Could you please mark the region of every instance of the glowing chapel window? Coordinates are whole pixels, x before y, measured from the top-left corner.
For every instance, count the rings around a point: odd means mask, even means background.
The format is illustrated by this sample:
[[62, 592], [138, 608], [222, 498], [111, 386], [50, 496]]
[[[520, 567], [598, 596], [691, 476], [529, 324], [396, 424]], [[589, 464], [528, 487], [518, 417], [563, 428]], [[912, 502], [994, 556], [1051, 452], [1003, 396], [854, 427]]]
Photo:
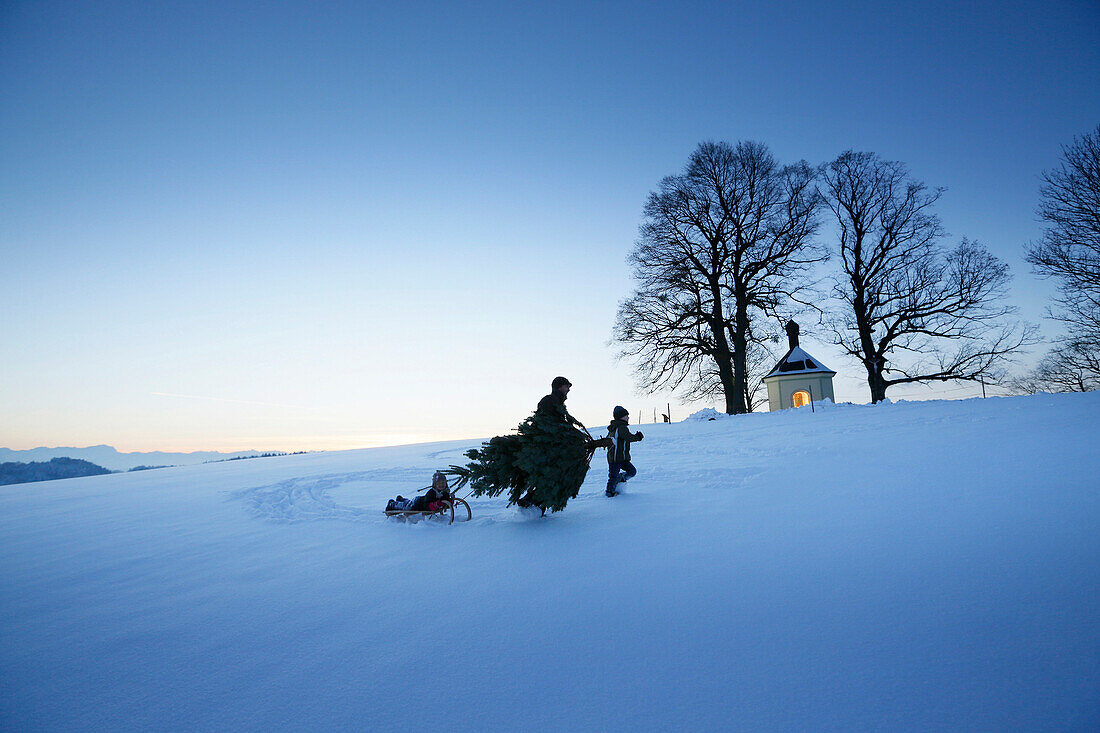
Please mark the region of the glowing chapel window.
[[793, 394], [792, 399], [792, 406], [796, 408], [810, 404], [810, 394], [806, 391], [798, 391]]

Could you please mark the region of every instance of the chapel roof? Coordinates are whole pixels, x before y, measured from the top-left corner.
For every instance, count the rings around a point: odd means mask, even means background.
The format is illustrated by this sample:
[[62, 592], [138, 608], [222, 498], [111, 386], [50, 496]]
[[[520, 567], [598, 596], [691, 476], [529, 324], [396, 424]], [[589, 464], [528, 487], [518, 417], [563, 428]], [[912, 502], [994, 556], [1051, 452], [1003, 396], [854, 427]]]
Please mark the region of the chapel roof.
[[793, 346], [779, 361], [773, 369], [765, 378], [795, 374], [820, 373], [824, 374], [835, 375], [835, 371], [831, 370], [798, 346]]

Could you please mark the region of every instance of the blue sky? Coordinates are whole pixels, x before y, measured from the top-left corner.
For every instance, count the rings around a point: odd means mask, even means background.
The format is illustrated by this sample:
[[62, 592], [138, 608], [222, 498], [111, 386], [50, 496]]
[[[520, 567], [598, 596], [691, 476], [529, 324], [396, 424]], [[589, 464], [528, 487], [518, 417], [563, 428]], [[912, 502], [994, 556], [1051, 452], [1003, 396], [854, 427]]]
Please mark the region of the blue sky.
[[[571, 409], [588, 424], [602, 424], [616, 403], [637, 413], [673, 401], [674, 417], [694, 408], [669, 395], [637, 396], [629, 369], [608, 342], [617, 302], [632, 288], [626, 263], [646, 195], [663, 176], [677, 172], [700, 140], [761, 140], [783, 161], [825, 162], [849, 147], [907, 162], [916, 178], [948, 189], [937, 209], [953, 239], [976, 238], [1009, 263], [1022, 315], [1039, 322], [1052, 287], [1030, 275], [1021, 250], [1042, 231], [1034, 216], [1039, 173], [1057, 164], [1061, 146], [1100, 123], [1100, 7], [1095, 2], [949, 3], [352, 3], [3, 3], [0, 16], [0, 446], [112, 444], [126, 450], [341, 448], [501, 433], [527, 415], [557, 373], [572, 378]], [[868, 401], [856, 367], [835, 353], [822, 335], [804, 328], [803, 344], [837, 371], [837, 399]], [[965, 396], [968, 388], [898, 389], [897, 396]]]

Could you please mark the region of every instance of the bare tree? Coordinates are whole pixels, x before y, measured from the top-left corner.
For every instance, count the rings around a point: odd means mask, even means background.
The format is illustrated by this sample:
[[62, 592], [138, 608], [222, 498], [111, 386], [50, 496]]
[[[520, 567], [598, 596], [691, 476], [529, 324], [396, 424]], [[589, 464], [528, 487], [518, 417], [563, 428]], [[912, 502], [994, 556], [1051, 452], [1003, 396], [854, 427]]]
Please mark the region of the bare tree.
[[[1037, 212], [1047, 226], [1042, 240], [1027, 247], [1027, 258], [1037, 274], [1059, 280], [1059, 294], [1049, 315], [1066, 326], [1066, 334], [1048, 357], [1041, 362], [1033, 379], [1047, 379], [1044, 390], [1077, 391], [1085, 384], [1096, 384], [1100, 379], [1095, 356], [1089, 354], [1100, 348], [1100, 124], [1096, 129], [1063, 148], [1063, 159], [1059, 168], [1043, 173], [1040, 191], [1041, 202]], [[1058, 372], [1059, 367], [1065, 369], [1064, 375]]]
[[897, 384], [963, 380], [1001, 380], [1005, 358], [1035, 340], [1034, 329], [1016, 323], [1011, 317], [1015, 309], [1004, 304], [1009, 278], [1008, 267], [978, 244], [965, 239], [950, 251], [938, 246], [944, 231], [932, 209], [942, 192], [910, 178], [904, 164], [884, 160], [874, 154], [849, 151], [822, 167], [823, 195], [838, 224], [841, 273], [834, 281], [833, 292], [845, 307], [830, 320], [836, 343], [864, 365], [873, 403], [885, 399], [887, 389]]
[[1100, 389], [1100, 355], [1095, 346], [1078, 341], [1068, 341], [1058, 345], [1049, 352], [1033, 371], [1021, 378], [1012, 381], [1008, 385], [1011, 391], [1022, 394], [1034, 394], [1040, 392], [1082, 392]]
[[816, 173], [804, 162], [781, 167], [763, 143], [706, 143], [695, 149], [683, 173], [663, 179], [646, 202], [639, 238], [629, 260], [638, 283], [634, 293], [620, 304], [613, 335], [623, 345], [621, 356], [635, 358], [638, 380], [650, 392], [663, 388], [681, 389], [688, 399], [723, 395], [727, 414], [745, 413], [755, 404], [759, 383], [750, 372], [753, 356], [772, 336], [764, 319], [770, 315], [779, 323], [778, 309], [797, 302], [805, 284], [795, 284], [795, 275], [824, 256], [810, 241], [816, 231], [818, 202], [812, 184]]

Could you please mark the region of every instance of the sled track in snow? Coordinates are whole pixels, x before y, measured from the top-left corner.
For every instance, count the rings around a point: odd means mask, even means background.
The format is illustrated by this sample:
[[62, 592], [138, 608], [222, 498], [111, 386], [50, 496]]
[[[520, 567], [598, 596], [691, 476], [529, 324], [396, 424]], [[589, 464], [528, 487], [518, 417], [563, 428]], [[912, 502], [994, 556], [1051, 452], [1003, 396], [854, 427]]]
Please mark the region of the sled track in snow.
[[[232, 499], [245, 501], [255, 516], [273, 521], [286, 522], [296, 522], [332, 519], [347, 521], [380, 521], [381, 514], [380, 509], [342, 505], [336, 502], [329, 495], [329, 491], [353, 481], [400, 481], [415, 488], [418, 481], [423, 481], [424, 469], [390, 469], [294, 478], [273, 484], [230, 493]], [[412, 488], [406, 492], [414, 495], [416, 489]]]
[[[272, 484], [228, 493], [231, 499], [244, 501], [255, 517], [275, 522], [292, 523], [323, 520], [381, 523], [392, 521], [380, 511], [386, 499], [399, 492], [411, 497], [424, 484], [426, 471], [423, 467], [380, 469], [327, 475], [296, 477]], [[706, 490], [739, 490], [751, 487], [759, 469], [747, 467], [735, 474], [717, 469], [704, 469], [669, 471], [658, 468], [649, 470], [643, 478], [634, 480], [622, 488], [625, 494], [651, 495], [649, 500], [668, 501], [661, 487], [688, 480], [693, 486]], [[530, 520], [532, 516], [514, 507], [507, 507], [507, 497], [478, 498], [473, 524], [484, 524]], [[330, 491], [354, 482], [375, 482], [397, 488], [379, 493], [374, 506], [352, 506], [339, 503], [330, 495]], [[569, 503], [575, 512], [590, 502], [604, 502], [604, 471], [591, 471], [579, 496]]]

